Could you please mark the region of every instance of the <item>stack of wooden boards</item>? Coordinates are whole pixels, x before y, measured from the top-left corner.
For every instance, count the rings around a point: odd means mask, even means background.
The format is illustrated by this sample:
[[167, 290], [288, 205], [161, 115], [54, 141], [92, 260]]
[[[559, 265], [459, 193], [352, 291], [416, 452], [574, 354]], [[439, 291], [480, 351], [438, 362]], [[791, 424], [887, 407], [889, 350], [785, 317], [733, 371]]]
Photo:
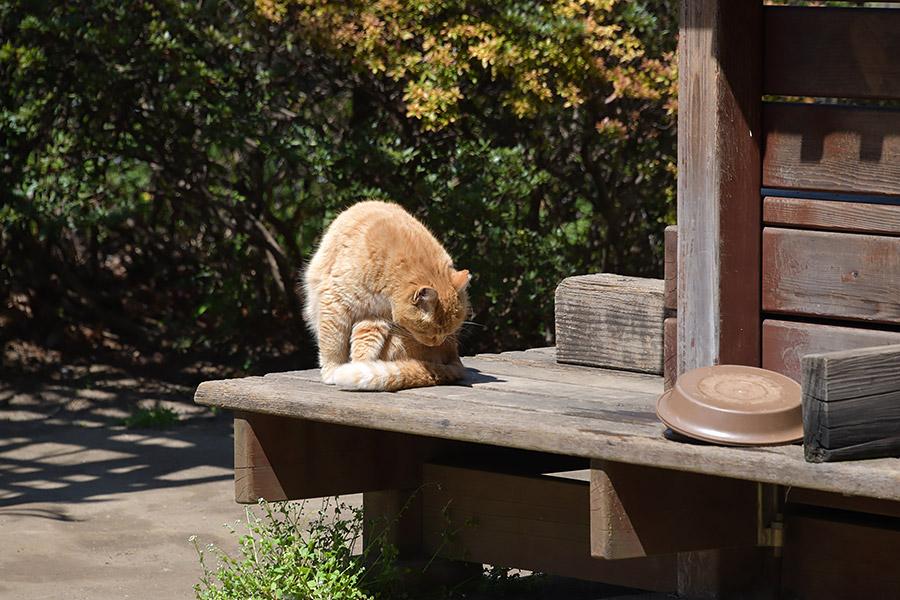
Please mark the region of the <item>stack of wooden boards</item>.
[[818, 462], [900, 455], [900, 344], [805, 356], [802, 360], [803, 413], [805, 458], [810, 462]]

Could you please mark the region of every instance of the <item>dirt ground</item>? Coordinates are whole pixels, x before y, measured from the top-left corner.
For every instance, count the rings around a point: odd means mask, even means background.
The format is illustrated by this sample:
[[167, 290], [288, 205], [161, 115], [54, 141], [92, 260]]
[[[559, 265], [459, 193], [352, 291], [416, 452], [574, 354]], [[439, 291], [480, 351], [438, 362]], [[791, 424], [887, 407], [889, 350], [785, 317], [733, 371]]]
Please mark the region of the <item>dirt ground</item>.
[[[189, 538], [197, 535], [202, 545], [212, 543], [236, 551], [236, 538], [223, 526], [245, 517], [244, 508], [233, 501], [231, 417], [192, 404], [195, 381], [217, 377], [215, 366], [194, 365], [189, 373], [134, 373], [134, 367], [117, 366], [89, 357], [73, 362], [26, 344], [6, 347], [0, 381], [0, 574], [0, 597], [6, 600], [164, 598], [174, 600], [192, 598], [201, 573], [197, 553]], [[620, 596], [628, 591], [562, 580], [542, 580], [542, 584], [504, 590], [500, 597], [515, 600], [519, 598], [599, 599]], [[136, 408], [167, 407], [179, 415], [178, 423], [159, 429], [128, 429], [123, 423]], [[663, 594], [646, 594], [630, 598], [663, 599]], [[497, 594], [483, 593], [456, 597], [487, 598]], [[361, 503], [359, 495], [343, 499], [352, 505]]]

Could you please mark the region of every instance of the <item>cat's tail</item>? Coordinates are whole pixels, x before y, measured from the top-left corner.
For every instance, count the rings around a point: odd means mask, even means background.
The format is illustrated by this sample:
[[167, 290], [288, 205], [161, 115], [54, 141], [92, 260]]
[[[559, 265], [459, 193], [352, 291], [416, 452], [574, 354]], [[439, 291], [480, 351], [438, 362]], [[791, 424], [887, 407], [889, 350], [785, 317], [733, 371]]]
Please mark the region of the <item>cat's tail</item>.
[[401, 389], [446, 384], [465, 378], [465, 369], [461, 363], [456, 362], [451, 364], [435, 363], [412, 359], [402, 359], [393, 361], [354, 361], [342, 364], [336, 368], [328, 383], [333, 383], [341, 389], [371, 391], [393, 391]]

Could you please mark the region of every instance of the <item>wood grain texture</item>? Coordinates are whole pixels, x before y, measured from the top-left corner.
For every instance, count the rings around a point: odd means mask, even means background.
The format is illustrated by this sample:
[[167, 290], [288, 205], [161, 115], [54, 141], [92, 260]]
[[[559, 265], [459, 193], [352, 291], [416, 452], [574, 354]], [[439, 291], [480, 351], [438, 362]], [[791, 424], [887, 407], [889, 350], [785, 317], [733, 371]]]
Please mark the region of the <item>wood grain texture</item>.
[[591, 552], [597, 558], [616, 559], [732, 547], [755, 547], [757, 543], [757, 485], [749, 481], [717, 477], [604, 461], [594, 461], [592, 465], [591, 488]]
[[[197, 403], [229, 409], [339, 424], [358, 428], [383, 430], [575, 457], [592, 458], [864, 496], [900, 500], [900, 462], [891, 459], [812, 465], [806, 463], [800, 445], [768, 448], [734, 448], [679, 443], [665, 439], [655, 413], [656, 402], [663, 389], [662, 377], [555, 364], [552, 352], [544, 351], [488, 355], [462, 359], [469, 371], [468, 380], [459, 385], [384, 393], [343, 392], [322, 384], [316, 370], [201, 383], [194, 397]], [[546, 385], [570, 390], [562, 395], [546, 389]], [[529, 386], [529, 380], [542, 388]]]
[[802, 365], [804, 444], [807, 461], [816, 462], [885, 456], [900, 456], [900, 348], [900, 344], [856, 350], [810, 355], [803, 358]]
[[802, 370], [801, 360], [805, 355], [893, 344], [900, 344], [900, 331], [887, 331], [809, 323], [783, 321], [775, 319], [768, 319], [763, 322], [763, 368], [779, 372], [800, 383]]
[[762, 300], [764, 311], [896, 324], [900, 321], [900, 238], [884, 236], [861, 235], [832, 232], [805, 231], [766, 227], [763, 232], [763, 281]]
[[677, 226], [669, 226], [665, 228], [664, 237], [664, 243], [665, 247], [664, 254], [664, 305], [667, 311], [677, 311]]
[[765, 152], [762, 163], [763, 175], [763, 186], [772, 188], [896, 196], [900, 195], [900, 110], [796, 103], [771, 103], [764, 106], [763, 113]]
[[604, 273], [565, 278], [557, 287], [555, 299], [557, 358], [559, 362], [663, 374], [663, 321], [665, 317], [663, 280], [638, 278]]
[[761, 142], [760, 109], [762, 58], [762, 3], [752, 0], [681, 0], [679, 31], [678, 234], [678, 348], [679, 374], [693, 368], [720, 363], [760, 365], [759, 301], [760, 231], [760, 146]]
[[643, 589], [672, 592], [676, 589], [675, 560], [672, 556], [613, 561], [594, 559], [590, 552], [589, 483], [556, 477], [526, 476], [430, 464], [423, 468], [424, 537], [426, 550], [447, 558], [499, 565], [515, 565], [522, 568]]
[[818, 200], [798, 198], [766, 197], [763, 203], [763, 219], [766, 224], [778, 226], [888, 235], [900, 235], [900, 206], [882, 204]]
[[889, 9], [849, 9], [767, 6], [765, 10], [765, 50], [763, 93], [772, 95], [882, 99], [900, 99], [900, 12]]
[[677, 318], [667, 318], [664, 322], [664, 363], [663, 367], [664, 389], [668, 390], [674, 387], [677, 377], [677, 332], [678, 322]]
[[819, 600], [844, 600], [850, 598], [896, 598], [900, 585], [900, 571], [897, 567], [900, 544], [900, 533], [894, 519], [839, 520], [835, 517], [802, 514], [788, 515], [785, 523], [786, 539], [783, 562], [783, 598], [807, 598]]

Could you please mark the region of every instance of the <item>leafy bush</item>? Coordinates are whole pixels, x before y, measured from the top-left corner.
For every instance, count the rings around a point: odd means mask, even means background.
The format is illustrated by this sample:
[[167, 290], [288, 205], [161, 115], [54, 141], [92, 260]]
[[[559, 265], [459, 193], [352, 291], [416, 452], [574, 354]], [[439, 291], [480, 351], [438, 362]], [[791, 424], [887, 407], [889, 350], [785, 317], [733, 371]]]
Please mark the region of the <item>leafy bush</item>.
[[257, 344], [269, 353], [296, 350], [314, 360], [299, 315], [302, 301], [295, 288], [296, 272], [312, 251], [320, 231], [341, 208], [364, 198], [398, 201], [429, 224], [461, 266], [474, 272], [472, 295], [478, 327], [469, 332], [465, 351], [521, 347], [553, 340], [552, 290], [564, 276], [601, 270], [660, 276], [663, 227], [674, 220], [674, 91], [675, 5], [672, 0], [504, 1], [382, 0], [375, 1], [241, 0], [135, 2], [2, 0], [0, 15], [0, 169], [0, 285], [7, 291], [5, 335], [65, 337], [104, 345], [131, 340], [170, 350], [228, 349], [241, 359]]
[[[203, 572], [200, 583], [195, 586], [196, 597], [201, 600], [285, 600], [361, 600], [371, 598], [392, 576], [394, 554], [391, 547], [384, 544], [383, 538], [378, 538], [358, 555], [353, 554], [354, 548], [361, 539], [364, 521], [360, 509], [353, 509], [339, 501], [327, 502], [310, 518], [304, 513], [305, 503], [269, 503], [261, 499], [258, 504], [263, 513], [260, 518], [247, 508], [246, 534], [239, 536], [240, 557], [232, 557], [220, 548], [210, 545], [203, 549], [195, 537], [190, 538], [198, 552]], [[215, 570], [206, 565], [206, 554], [214, 556], [220, 561]], [[236, 535], [236, 529], [228, 527]], [[342, 516], [349, 511], [349, 517]]]

